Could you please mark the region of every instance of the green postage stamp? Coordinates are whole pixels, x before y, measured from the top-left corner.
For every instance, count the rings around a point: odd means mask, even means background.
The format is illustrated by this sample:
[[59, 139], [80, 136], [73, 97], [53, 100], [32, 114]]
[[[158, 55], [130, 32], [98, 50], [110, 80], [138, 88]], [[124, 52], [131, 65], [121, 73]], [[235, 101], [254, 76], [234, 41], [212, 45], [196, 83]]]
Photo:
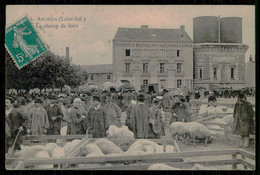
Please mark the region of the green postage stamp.
[[6, 28], [5, 33], [5, 45], [9, 53], [13, 59], [17, 67], [20, 69], [32, 61], [36, 59], [40, 56], [47, 51], [47, 48], [43, 41], [37, 33], [35, 29], [27, 16], [25, 16]]

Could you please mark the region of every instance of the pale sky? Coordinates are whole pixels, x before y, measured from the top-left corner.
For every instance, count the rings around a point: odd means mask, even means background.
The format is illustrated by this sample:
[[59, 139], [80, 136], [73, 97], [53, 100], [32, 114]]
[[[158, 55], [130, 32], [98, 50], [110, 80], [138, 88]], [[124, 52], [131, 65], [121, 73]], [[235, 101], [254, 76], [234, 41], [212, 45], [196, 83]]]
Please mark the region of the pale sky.
[[[33, 22], [42, 25], [57, 25], [73, 23], [80, 26], [74, 29], [62, 28], [57, 29], [53, 28], [37, 29], [38, 32], [49, 46], [51, 51], [61, 56], [65, 56], [65, 47], [70, 47], [70, 55], [74, 64], [84, 65], [101, 64], [112, 64], [112, 41], [117, 31], [118, 27], [124, 27], [139, 28], [143, 24], [147, 25], [151, 28], [169, 28], [178, 29], [181, 25], [185, 25], [185, 29], [189, 36], [193, 39], [193, 18], [200, 16], [210, 16], [231, 17], [242, 17], [243, 42], [249, 46], [246, 55], [246, 62], [248, 61], [251, 54], [255, 60], [255, 6], [237, 5], [195, 5], [151, 5], [149, 6], [125, 5], [62, 5], [9, 5], [6, 8], [6, 25], [10, 24], [26, 14], [32, 18]], [[38, 17], [43, 18], [55, 18], [59, 21], [59, 17], [67, 18], [68, 17], [73, 18], [76, 16], [85, 18], [86, 22], [75, 22], [43, 21], [39, 21]]]

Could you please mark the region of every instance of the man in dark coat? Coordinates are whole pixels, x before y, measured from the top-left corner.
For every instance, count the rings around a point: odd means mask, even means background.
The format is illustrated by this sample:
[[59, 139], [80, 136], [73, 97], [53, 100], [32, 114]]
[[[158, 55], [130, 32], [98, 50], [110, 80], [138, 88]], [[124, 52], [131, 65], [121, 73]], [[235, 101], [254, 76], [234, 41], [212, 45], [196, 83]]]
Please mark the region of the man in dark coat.
[[20, 130], [20, 132], [18, 138], [14, 147], [15, 150], [20, 150], [20, 145], [22, 142], [22, 135], [24, 135], [29, 128], [30, 121], [27, 115], [21, 115], [23, 114], [19, 112], [19, 110], [13, 108], [14, 99], [11, 97], [6, 97], [5, 101], [5, 105], [6, 113], [5, 112], [6, 125], [9, 126], [5, 129], [9, 129], [8, 133], [5, 134], [8, 136], [10, 136], [5, 138], [5, 152], [7, 153], [9, 148], [13, 145], [15, 138], [17, 135]]
[[63, 117], [63, 113], [60, 107], [56, 103], [56, 99], [57, 99], [55, 95], [51, 95], [48, 97], [50, 101], [50, 104], [45, 107], [46, 110], [48, 115], [50, 126], [47, 133], [49, 135], [60, 135], [61, 123], [61, 121]]
[[249, 135], [252, 133], [254, 133], [254, 120], [253, 120], [255, 113], [250, 102], [247, 101], [245, 96], [241, 93], [239, 93], [237, 102], [235, 105], [233, 117], [234, 117], [234, 121], [232, 127], [232, 133], [240, 135], [241, 137], [240, 147], [244, 147], [243, 146], [246, 148], [249, 147]]
[[93, 138], [99, 138], [106, 137], [106, 131], [108, 130], [109, 124], [108, 126], [108, 121], [104, 109], [101, 105], [101, 101], [100, 96], [94, 95], [93, 98], [93, 104], [92, 104], [87, 112], [87, 116], [86, 120], [88, 133], [91, 134]]
[[176, 95], [175, 94], [174, 100], [175, 98], [175, 102], [171, 104], [170, 110], [172, 114], [172, 116], [170, 120], [170, 124], [177, 121], [187, 122], [189, 120], [188, 118], [188, 114], [186, 105], [184, 104], [185, 100], [183, 96], [181, 94], [180, 96]]
[[135, 137], [136, 138], [143, 139], [148, 137], [149, 115], [149, 110], [147, 106], [147, 105], [144, 104], [145, 98], [146, 97], [142, 94], [139, 94], [137, 98], [138, 103], [133, 109], [131, 113], [131, 118], [133, 121], [133, 130]]
[[81, 99], [77, 98], [75, 98], [73, 102], [73, 106], [70, 110], [70, 120], [67, 132], [67, 134], [74, 135], [81, 134], [85, 134], [84, 127], [83, 128], [84, 120], [87, 117], [83, 115], [81, 109], [80, 111]]

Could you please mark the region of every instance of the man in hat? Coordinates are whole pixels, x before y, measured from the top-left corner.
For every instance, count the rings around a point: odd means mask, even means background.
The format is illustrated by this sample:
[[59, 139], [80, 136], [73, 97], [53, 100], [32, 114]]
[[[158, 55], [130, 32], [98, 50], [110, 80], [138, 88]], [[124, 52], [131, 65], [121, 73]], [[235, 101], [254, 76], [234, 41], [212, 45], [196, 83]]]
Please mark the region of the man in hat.
[[175, 94], [174, 100], [175, 98], [175, 103], [172, 104], [170, 108], [170, 110], [172, 114], [172, 116], [170, 120], [170, 124], [177, 121], [180, 122], [186, 122], [186, 118], [188, 114], [186, 106], [184, 105], [185, 99], [182, 95], [178, 96], [178, 98]]
[[153, 103], [153, 104], [149, 109], [149, 127], [148, 138], [155, 139], [160, 139], [162, 135], [163, 137], [165, 134], [164, 128], [165, 118], [163, 112], [159, 105], [160, 105], [160, 100], [158, 98], [154, 98]]
[[210, 91], [209, 93], [208, 102], [216, 102], [217, 99], [216, 98], [213, 91]]
[[45, 107], [46, 110], [48, 115], [50, 125], [49, 129], [47, 133], [49, 135], [60, 135], [61, 123], [62, 117], [63, 119], [63, 114], [61, 109], [56, 103], [56, 99], [57, 99], [55, 95], [49, 95], [48, 98], [50, 100], [50, 104]]
[[134, 108], [137, 103], [137, 101], [133, 100], [132, 100], [130, 105], [127, 107], [126, 112], [126, 116], [125, 127], [126, 125], [129, 129], [129, 130], [133, 132], [133, 122], [131, 116], [132, 118], [131, 113], [131, 112]]
[[68, 111], [69, 107], [69, 101], [66, 99], [60, 97], [58, 101], [58, 107], [59, 105], [61, 109], [63, 114], [63, 117], [61, 121], [61, 128], [65, 126], [67, 126], [67, 125], [69, 118], [69, 109]]
[[114, 125], [118, 127], [122, 126], [121, 125], [121, 119], [120, 121], [122, 111], [121, 110], [118, 105], [112, 102], [112, 99], [111, 94], [107, 94], [106, 100], [106, 104], [104, 108], [105, 110], [108, 122], [108, 125]]
[[115, 91], [111, 94], [112, 102], [114, 103], [118, 105], [119, 105], [118, 96], [116, 91]]
[[22, 139], [21, 136], [25, 134], [25, 130], [26, 132], [29, 128], [29, 125], [30, 121], [28, 117], [21, 114], [18, 110], [13, 108], [14, 99], [11, 97], [6, 97], [5, 102], [5, 117], [7, 129], [7, 133], [6, 134], [10, 136], [4, 139], [6, 139], [5, 146], [6, 149], [5, 150], [7, 154], [9, 148], [13, 145], [15, 139], [19, 131], [20, 131], [18, 138], [14, 147], [15, 150], [20, 150], [20, 144], [22, 143]]
[[46, 134], [48, 129], [49, 129], [49, 121], [48, 116], [46, 111], [42, 105], [43, 101], [39, 98], [36, 98], [34, 102], [35, 106], [29, 111], [28, 115], [30, 119], [30, 129], [28, 133], [30, 133], [33, 135], [41, 135]]
[[107, 117], [103, 107], [101, 105], [101, 101], [100, 96], [96, 95], [94, 95], [93, 98], [93, 104], [92, 104], [87, 112], [87, 117], [86, 121], [88, 133], [91, 134], [93, 138], [99, 138], [106, 137], [106, 132], [109, 126], [108, 123]]
[[147, 138], [148, 136], [148, 127], [149, 121], [148, 123], [149, 115], [149, 110], [147, 106], [147, 105], [144, 104], [145, 100], [145, 96], [143, 94], [139, 94], [137, 98], [138, 103], [133, 109], [131, 112], [131, 117], [133, 124], [133, 131], [136, 139], [137, 138]]
[[82, 114], [82, 111], [80, 109], [81, 103], [81, 99], [79, 98], [75, 98], [73, 102], [73, 106], [70, 110], [70, 121], [68, 127], [67, 134], [73, 135], [80, 134], [85, 134], [84, 123], [85, 125], [84, 121], [86, 118], [86, 116]]
[[255, 112], [254, 111], [251, 103], [247, 101], [246, 97], [243, 93], [239, 92], [237, 102], [236, 102], [233, 115], [234, 119], [232, 126], [232, 134], [236, 134], [241, 136], [240, 144], [239, 147], [242, 147], [247, 148], [250, 146], [249, 141], [249, 135], [254, 133], [255, 131], [255, 124], [254, 120], [255, 116]]
[[168, 90], [164, 89], [163, 91], [162, 106], [164, 110], [165, 111], [169, 110], [169, 108], [171, 105], [171, 101]]

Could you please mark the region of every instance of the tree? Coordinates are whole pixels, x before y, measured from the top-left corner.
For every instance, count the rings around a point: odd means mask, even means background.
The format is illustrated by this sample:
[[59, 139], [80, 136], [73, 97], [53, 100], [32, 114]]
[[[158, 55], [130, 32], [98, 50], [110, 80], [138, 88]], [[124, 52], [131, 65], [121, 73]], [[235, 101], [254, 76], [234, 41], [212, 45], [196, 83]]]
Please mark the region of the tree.
[[27, 91], [34, 88], [39, 88], [41, 92], [43, 88], [60, 88], [62, 91], [62, 87], [66, 84], [72, 87], [76, 87], [80, 85], [86, 81], [88, 76], [86, 72], [80, 70], [80, 67], [71, 64], [64, 58], [54, 54], [55, 53], [48, 52], [43, 56], [25, 66], [25, 67], [19, 70], [15, 65], [10, 55], [6, 51], [6, 88], [9, 89], [13, 88], [17, 90], [24, 89]]

